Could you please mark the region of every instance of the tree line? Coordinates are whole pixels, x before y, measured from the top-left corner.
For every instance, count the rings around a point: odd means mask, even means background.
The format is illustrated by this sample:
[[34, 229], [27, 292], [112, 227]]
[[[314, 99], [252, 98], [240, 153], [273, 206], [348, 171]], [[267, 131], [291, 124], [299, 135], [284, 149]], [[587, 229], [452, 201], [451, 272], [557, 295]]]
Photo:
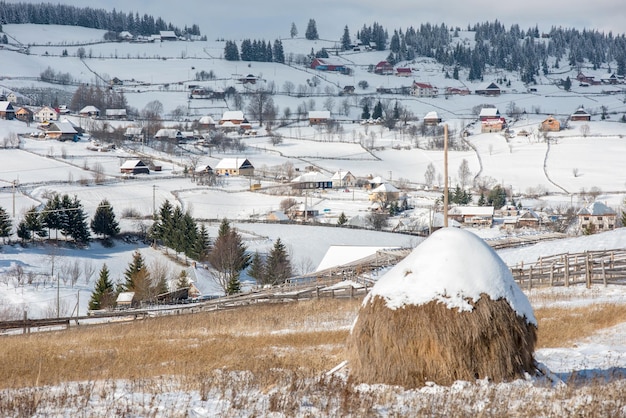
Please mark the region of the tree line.
[[69, 5], [46, 3], [16, 3], [0, 1], [0, 22], [7, 24], [50, 24], [79, 26], [96, 29], [102, 29], [118, 33], [124, 31], [140, 35], [149, 36], [163, 30], [174, 31], [178, 36], [185, 35], [201, 35], [198, 25], [194, 24], [190, 27], [185, 26], [183, 30], [165, 21], [161, 18], [146, 14], [140, 16], [138, 12], [132, 13], [119, 12], [114, 9], [110, 12], [103, 9], [97, 9], [89, 7], [77, 7]]
[[285, 57], [282, 42], [278, 39], [274, 40], [273, 47], [271, 42], [262, 40], [256, 40], [244, 39], [241, 43], [240, 50], [235, 41], [226, 41], [224, 49], [224, 59], [231, 61], [245, 61], [268, 62], [285, 63]]

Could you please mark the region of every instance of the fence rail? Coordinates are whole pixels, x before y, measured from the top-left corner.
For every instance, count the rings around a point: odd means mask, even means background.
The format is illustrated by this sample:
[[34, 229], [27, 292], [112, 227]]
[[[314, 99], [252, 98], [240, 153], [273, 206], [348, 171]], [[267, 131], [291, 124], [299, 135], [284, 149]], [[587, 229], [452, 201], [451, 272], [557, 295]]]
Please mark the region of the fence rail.
[[510, 268], [515, 280], [523, 289], [530, 289], [535, 287], [558, 286], [567, 286], [584, 283], [588, 288], [593, 284], [626, 284], [626, 249], [615, 249], [614, 250], [592, 251], [571, 254], [567, 253], [540, 258], [537, 262], [524, 264], [524, 262]]

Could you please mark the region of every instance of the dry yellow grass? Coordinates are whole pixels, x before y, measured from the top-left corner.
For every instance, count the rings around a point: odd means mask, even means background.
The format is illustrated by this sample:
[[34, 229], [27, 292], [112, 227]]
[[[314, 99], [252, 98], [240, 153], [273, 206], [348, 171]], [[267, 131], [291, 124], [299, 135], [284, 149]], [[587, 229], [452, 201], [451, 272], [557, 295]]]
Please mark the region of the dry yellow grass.
[[[304, 377], [318, 376], [345, 359], [345, 343], [349, 329], [359, 309], [361, 300], [324, 300], [283, 304], [252, 306], [235, 310], [157, 318], [134, 322], [72, 328], [68, 331], [39, 333], [0, 337], [0, 388], [30, 387], [73, 381], [88, 381], [104, 379], [136, 379], [167, 375], [204, 376], [217, 369], [250, 371], [267, 384], [272, 385], [272, 369], [290, 370]], [[587, 336], [600, 329], [626, 321], [626, 306], [595, 305], [591, 307], [564, 309], [541, 309], [534, 311], [539, 321], [538, 347], [559, 347]]]

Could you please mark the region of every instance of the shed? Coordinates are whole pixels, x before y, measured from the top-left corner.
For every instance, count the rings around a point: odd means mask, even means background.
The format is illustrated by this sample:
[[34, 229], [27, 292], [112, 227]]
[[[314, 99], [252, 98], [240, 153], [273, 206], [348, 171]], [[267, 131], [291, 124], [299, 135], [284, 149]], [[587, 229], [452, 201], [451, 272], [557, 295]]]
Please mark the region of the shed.
[[135, 292], [120, 292], [116, 300], [116, 303], [117, 307], [122, 308], [129, 308], [138, 306], [138, 301], [135, 300]]
[[80, 117], [81, 116], [88, 117], [98, 117], [100, 114], [100, 110], [96, 107], [92, 105], [90, 105], [83, 107], [79, 112]]
[[557, 119], [552, 116], [549, 116], [548, 118], [544, 120], [541, 124], [541, 131], [546, 132], [556, 132], [560, 131], [560, 123]]
[[11, 120], [15, 118], [15, 111], [13, 106], [11, 102], [9, 101], [0, 101], [0, 119], [2, 119]]
[[572, 121], [589, 121], [591, 120], [591, 116], [582, 106], [576, 110], [570, 117], [571, 122]]
[[424, 125], [430, 126], [434, 126], [440, 123], [441, 119], [438, 115], [436, 111], [430, 111], [425, 115], [423, 119]]
[[331, 112], [329, 111], [309, 111], [308, 116], [310, 125], [313, 125], [324, 124], [330, 121], [331, 117]]

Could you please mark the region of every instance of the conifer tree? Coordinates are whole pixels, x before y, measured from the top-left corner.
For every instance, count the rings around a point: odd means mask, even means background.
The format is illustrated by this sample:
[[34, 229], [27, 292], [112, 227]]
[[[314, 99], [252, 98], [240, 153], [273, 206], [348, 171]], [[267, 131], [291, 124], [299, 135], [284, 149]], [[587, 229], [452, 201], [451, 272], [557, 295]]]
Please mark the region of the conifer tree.
[[120, 231], [119, 224], [115, 218], [115, 214], [111, 205], [107, 199], [103, 199], [97, 207], [94, 217], [91, 222], [90, 226], [93, 232], [106, 238], [116, 236]]
[[133, 259], [126, 270], [124, 274], [125, 281], [122, 286], [122, 290], [135, 292], [135, 298], [138, 300], [145, 300], [149, 298], [151, 294], [151, 287], [150, 276], [146, 266], [144, 258], [138, 250], [136, 250], [133, 255]]
[[200, 229], [199, 229], [195, 240], [193, 244], [193, 248], [191, 257], [201, 262], [206, 260], [210, 251], [210, 238], [207, 230], [205, 224], [201, 224]]
[[110, 273], [106, 264], [104, 264], [100, 271], [99, 278], [92, 293], [89, 303], [89, 310], [98, 310], [113, 307], [115, 300], [115, 292], [113, 284], [110, 279]]
[[274, 285], [282, 283], [292, 275], [292, 268], [288, 253], [281, 239], [278, 237], [267, 259], [264, 277], [264, 281], [265, 283]]
[[344, 28], [343, 37], [342, 35], [341, 42], [342, 50], [346, 51], [350, 49], [351, 45], [351, 39], [349, 31], [347, 24]]
[[293, 38], [297, 36], [298, 35], [298, 31], [296, 26], [294, 22], [292, 22], [290, 30], [290, 37]]
[[339, 216], [337, 223], [340, 227], [341, 226], [345, 225], [348, 221], [347, 217], [344, 212], [341, 212], [341, 213]]
[[4, 208], [0, 206], [0, 237], [1, 237], [5, 240], [10, 236], [12, 225], [12, 221]]
[[18, 238], [20, 238], [22, 242], [23, 243], [27, 241], [31, 240], [32, 235], [25, 221], [21, 221], [18, 225], [17, 231], [16, 231]]
[[43, 238], [43, 237], [47, 236], [47, 232], [44, 228], [41, 218], [42, 218], [36, 207], [32, 206], [26, 213], [23, 222], [25, 228], [29, 231], [27, 239], [34, 239], [35, 234]]
[[263, 284], [264, 282], [265, 266], [265, 262], [257, 250], [252, 257], [250, 265], [247, 272], [249, 276], [256, 280], [257, 284]]
[[176, 283], [176, 289], [182, 289], [190, 287], [190, 283], [186, 270], [181, 270], [180, 275], [179, 273], [178, 279]]
[[237, 293], [240, 286], [239, 279], [241, 271], [245, 269], [249, 265], [250, 259], [250, 255], [246, 253], [246, 246], [244, 245], [241, 237], [236, 230], [232, 229], [227, 219], [223, 219], [219, 229], [218, 234], [208, 258], [209, 262], [215, 270], [215, 276], [217, 281], [227, 294]]
[[319, 39], [319, 37], [316, 26], [316, 23], [314, 19], [310, 19], [308, 23], [307, 28], [305, 34], [305, 38], [308, 40], [315, 40]]
[[373, 120], [382, 119], [383, 115], [383, 107], [381, 102], [379, 101], [378, 101], [374, 108], [372, 115]]

